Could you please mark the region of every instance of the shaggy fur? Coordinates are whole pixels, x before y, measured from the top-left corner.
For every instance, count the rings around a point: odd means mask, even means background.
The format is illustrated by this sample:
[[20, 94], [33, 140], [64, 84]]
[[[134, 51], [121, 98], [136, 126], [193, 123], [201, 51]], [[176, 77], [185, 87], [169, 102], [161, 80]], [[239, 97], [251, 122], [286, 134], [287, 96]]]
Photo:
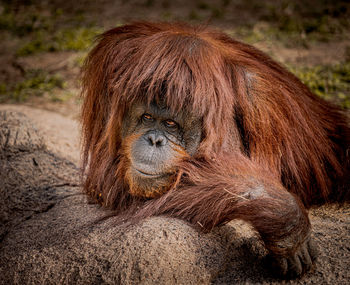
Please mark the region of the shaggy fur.
[[[105, 32], [87, 58], [83, 72], [83, 94], [84, 100], [82, 112], [84, 159], [85, 191], [100, 203], [120, 213], [127, 210], [136, 217], [141, 218], [152, 215], [164, 214], [182, 218], [207, 230], [235, 218], [241, 218], [252, 223], [259, 232], [268, 248], [277, 253], [284, 250], [276, 247], [276, 243], [292, 235], [305, 234], [310, 225], [303, 207], [348, 198], [349, 155], [350, 130], [346, 117], [338, 108], [316, 96], [292, 74], [254, 47], [238, 42], [221, 32], [204, 27], [193, 27], [182, 24], [154, 23], [135, 23], [113, 29]], [[176, 164], [177, 177], [164, 195], [157, 199], [147, 200], [131, 196], [126, 176], [128, 166], [120, 131], [124, 115], [135, 101], [149, 103], [155, 100], [165, 102], [172, 112], [187, 109], [203, 118], [203, 137], [196, 155], [191, 158], [185, 157]], [[293, 195], [299, 202], [299, 207], [290, 207]]]

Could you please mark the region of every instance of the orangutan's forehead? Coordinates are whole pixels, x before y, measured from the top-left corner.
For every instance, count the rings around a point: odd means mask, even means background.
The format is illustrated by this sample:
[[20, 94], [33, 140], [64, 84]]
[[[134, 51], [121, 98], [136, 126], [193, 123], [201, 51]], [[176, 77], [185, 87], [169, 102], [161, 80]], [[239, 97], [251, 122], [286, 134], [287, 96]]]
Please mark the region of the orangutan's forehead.
[[154, 101], [150, 103], [139, 101], [138, 101], [131, 106], [128, 111], [129, 113], [135, 116], [140, 116], [145, 113], [147, 113], [151, 114], [156, 117], [165, 119], [167, 118], [171, 118], [177, 121], [180, 121], [190, 117], [192, 118], [196, 116], [192, 113], [192, 114], [185, 108], [179, 111], [180, 112], [175, 112], [163, 101], [158, 102]]
[[113, 72], [110, 76], [109, 86], [113, 89], [110, 93], [122, 98], [120, 102], [127, 105], [138, 100], [147, 100], [147, 104], [155, 100], [160, 107], [162, 100], [175, 114], [187, 108], [203, 117], [213, 105], [225, 112], [233, 109], [226, 107], [232, 105], [233, 97], [229, 90], [232, 86], [225, 68], [227, 64], [225, 54], [217, 45], [194, 33], [162, 32], [118, 43], [113, 60]]

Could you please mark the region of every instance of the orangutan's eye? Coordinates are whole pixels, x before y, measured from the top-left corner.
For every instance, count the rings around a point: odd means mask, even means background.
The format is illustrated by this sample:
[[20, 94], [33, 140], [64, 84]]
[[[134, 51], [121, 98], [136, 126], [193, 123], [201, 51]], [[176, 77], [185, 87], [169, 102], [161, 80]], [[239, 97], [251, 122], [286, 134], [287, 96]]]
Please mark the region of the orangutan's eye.
[[142, 121], [146, 122], [150, 122], [154, 121], [154, 118], [152, 117], [153, 116], [147, 113], [144, 113], [141, 118], [142, 120]]
[[178, 124], [174, 121], [169, 119], [164, 121], [164, 125], [168, 128], [177, 128]]

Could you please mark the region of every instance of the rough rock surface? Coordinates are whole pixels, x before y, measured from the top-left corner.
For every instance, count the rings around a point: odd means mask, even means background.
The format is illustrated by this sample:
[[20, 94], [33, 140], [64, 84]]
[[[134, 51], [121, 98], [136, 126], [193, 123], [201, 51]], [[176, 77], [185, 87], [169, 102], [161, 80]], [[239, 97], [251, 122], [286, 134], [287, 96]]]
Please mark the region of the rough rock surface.
[[[271, 278], [271, 273], [266, 270], [264, 262], [265, 251], [258, 237], [246, 223], [235, 221], [208, 234], [200, 233], [182, 221], [163, 217], [155, 217], [130, 227], [116, 224], [113, 218], [101, 219], [108, 213], [96, 205], [88, 203], [79, 186], [79, 171], [73, 163], [47, 150], [42, 137], [23, 114], [0, 110], [0, 284], [210, 284], [278, 284], [287, 282]], [[320, 208], [311, 212], [311, 219], [314, 230], [314, 236], [320, 247], [320, 256], [313, 270], [298, 280], [286, 283], [291, 284], [347, 284], [350, 279], [350, 207], [346, 205], [340, 208], [332, 206]]]
[[[63, 156], [77, 165], [79, 165], [80, 156], [79, 143], [80, 145], [79, 136], [79, 125], [77, 121], [57, 113], [46, 110], [29, 107], [24, 105], [4, 104], [0, 104], [0, 111], [11, 111], [23, 113], [35, 126], [39, 131], [44, 140], [45, 145], [48, 150], [57, 155]], [[77, 117], [77, 113], [70, 113], [70, 117]]]

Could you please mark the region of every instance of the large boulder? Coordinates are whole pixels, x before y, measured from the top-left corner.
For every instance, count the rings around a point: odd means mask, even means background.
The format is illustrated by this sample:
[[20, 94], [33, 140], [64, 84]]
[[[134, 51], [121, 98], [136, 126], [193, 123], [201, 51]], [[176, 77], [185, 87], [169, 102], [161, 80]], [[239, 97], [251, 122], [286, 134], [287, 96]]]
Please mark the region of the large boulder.
[[[45, 146], [45, 140], [23, 114], [0, 110], [0, 284], [210, 284], [278, 284], [284, 281], [271, 278], [271, 273], [266, 271], [265, 260], [266, 251], [259, 239], [250, 226], [240, 221], [235, 221], [208, 234], [200, 233], [185, 222], [165, 217], [154, 217], [132, 226], [127, 226], [117, 223], [115, 218], [110, 216], [108, 211], [88, 202], [80, 187], [80, 171], [72, 162], [49, 151]], [[341, 207], [323, 207], [313, 211], [311, 217], [314, 230], [314, 236], [320, 247], [320, 256], [313, 270], [300, 279], [291, 282], [291, 284], [346, 284], [350, 279], [350, 256], [349, 252], [350, 232], [349, 205]]]

